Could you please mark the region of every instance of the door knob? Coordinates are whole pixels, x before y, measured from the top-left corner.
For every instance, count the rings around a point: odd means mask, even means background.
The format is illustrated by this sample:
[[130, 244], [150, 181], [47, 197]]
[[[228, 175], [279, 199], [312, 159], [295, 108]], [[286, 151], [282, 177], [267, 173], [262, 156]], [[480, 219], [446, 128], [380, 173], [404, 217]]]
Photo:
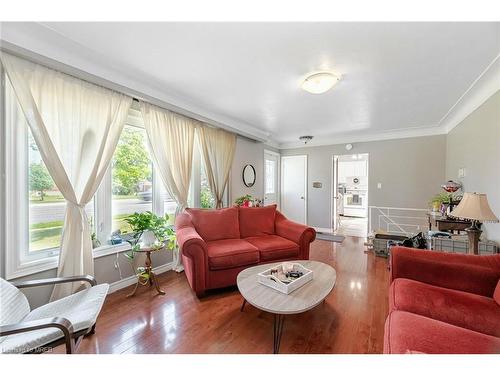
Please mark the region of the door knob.
[[301, 200], [305, 199], [302, 195], [300, 198], [301, 199], [303, 199]]

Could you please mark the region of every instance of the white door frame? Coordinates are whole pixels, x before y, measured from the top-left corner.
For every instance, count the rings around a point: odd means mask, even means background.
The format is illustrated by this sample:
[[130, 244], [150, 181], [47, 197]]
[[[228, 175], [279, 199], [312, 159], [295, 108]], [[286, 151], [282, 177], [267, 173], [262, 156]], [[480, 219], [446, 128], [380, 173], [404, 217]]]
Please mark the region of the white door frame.
[[[331, 183], [330, 206], [330, 216], [331, 220], [330, 221], [332, 233], [334, 231], [333, 218], [333, 211], [334, 213], [333, 207], [334, 201], [333, 195], [335, 187], [334, 185], [335, 173], [335, 169], [334, 171], [335, 166], [334, 159], [344, 155], [351, 155], [349, 154], [333, 154], [331, 161]], [[370, 152], [362, 152], [359, 154], [367, 154], [368, 156], [366, 166], [366, 170], [368, 182], [367, 191], [367, 211], [369, 211], [369, 202], [370, 196], [369, 191], [370, 175], [369, 170], [370, 156]], [[367, 215], [366, 220], [369, 221], [369, 215]], [[338, 177], [338, 170], [337, 172], [337, 179]], [[338, 194], [338, 190], [337, 192], [336, 194]], [[338, 161], [337, 164], [338, 167]]]
[[[331, 202], [330, 207], [330, 227], [329, 229], [333, 232], [335, 229], [333, 213], [335, 212], [334, 208], [335, 202], [335, 198], [333, 197], [338, 195], [338, 156], [340, 155], [333, 155], [331, 161], [331, 175], [330, 194], [330, 198]], [[337, 159], [337, 171], [335, 171], [335, 159]], [[336, 189], [335, 182], [337, 182], [337, 190], [334, 189]], [[337, 213], [338, 211], [338, 204], [337, 206]], [[338, 223], [337, 226], [338, 228]]]
[[[308, 184], [308, 155], [306, 154], [300, 154], [298, 155], [293, 155], [281, 156], [281, 160], [288, 158], [296, 157], [301, 156], [305, 158], [304, 183], [304, 191], [305, 211], [305, 223], [307, 226], [308, 220], [308, 188], [307, 190]], [[282, 191], [281, 186], [283, 186], [283, 164], [285, 163], [280, 163], [280, 170], [281, 168], [280, 177], [280, 202], [284, 201], [283, 200], [282, 195]]]
[[271, 150], [265, 149], [264, 150], [263, 171], [264, 175], [263, 182], [263, 196], [262, 198], [264, 202], [265, 198], [265, 177], [266, 165], [265, 167], [266, 158], [266, 154], [270, 155], [278, 157], [277, 158], [277, 174], [278, 172], [276, 191], [276, 202], [278, 210], [280, 209], [281, 197], [281, 155], [277, 152]]

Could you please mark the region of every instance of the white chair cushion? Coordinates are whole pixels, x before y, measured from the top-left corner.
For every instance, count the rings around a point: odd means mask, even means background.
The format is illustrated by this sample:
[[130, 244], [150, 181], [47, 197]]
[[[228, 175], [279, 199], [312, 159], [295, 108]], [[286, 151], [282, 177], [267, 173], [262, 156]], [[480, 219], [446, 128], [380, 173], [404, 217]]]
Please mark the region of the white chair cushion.
[[[17, 323], [24, 319], [29, 314], [30, 310], [29, 302], [24, 294], [20, 290], [10, 283], [0, 277], [0, 325], [5, 325]], [[5, 340], [6, 337], [0, 337], [0, 343]]]
[[[31, 321], [41, 319], [59, 317], [66, 318], [72, 323], [74, 332], [89, 328], [95, 323], [103, 304], [109, 288], [109, 284], [101, 284], [79, 292], [72, 295], [47, 304], [37, 308], [28, 313], [22, 321]], [[53, 341], [63, 337], [61, 330], [54, 328], [49, 328], [38, 330], [7, 336], [5, 340], [0, 343], [0, 352], [5, 353], [22, 353], [38, 347], [43, 346]]]

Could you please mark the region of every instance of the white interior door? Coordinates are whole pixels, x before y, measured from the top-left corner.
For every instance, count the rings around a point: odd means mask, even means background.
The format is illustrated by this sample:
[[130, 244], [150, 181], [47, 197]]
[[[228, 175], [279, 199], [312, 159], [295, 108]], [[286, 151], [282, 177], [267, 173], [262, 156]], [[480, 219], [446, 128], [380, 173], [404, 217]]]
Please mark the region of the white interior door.
[[272, 151], [264, 150], [264, 174], [265, 172], [264, 181], [264, 205], [279, 204], [279, 173], [280, 155]]
[[291, 220], [301, 223], [306, 224], [307, 218], [307, 155], [297, 155], [293, 156], [283, 156], [281, 159], [281, 210], [285, 216]]

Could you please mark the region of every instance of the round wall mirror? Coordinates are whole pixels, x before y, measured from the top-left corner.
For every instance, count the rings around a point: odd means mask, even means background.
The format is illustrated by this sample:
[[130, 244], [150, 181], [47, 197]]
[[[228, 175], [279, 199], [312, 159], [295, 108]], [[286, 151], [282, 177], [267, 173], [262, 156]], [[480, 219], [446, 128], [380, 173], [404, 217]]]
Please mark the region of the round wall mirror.
[[244, 185], [247, 187], [251, 187], [255, 184], [256, 176], [255, 167], [254, 169], [253, 165], [248, 164], [244, 166], [242, 176]]

